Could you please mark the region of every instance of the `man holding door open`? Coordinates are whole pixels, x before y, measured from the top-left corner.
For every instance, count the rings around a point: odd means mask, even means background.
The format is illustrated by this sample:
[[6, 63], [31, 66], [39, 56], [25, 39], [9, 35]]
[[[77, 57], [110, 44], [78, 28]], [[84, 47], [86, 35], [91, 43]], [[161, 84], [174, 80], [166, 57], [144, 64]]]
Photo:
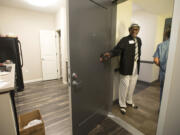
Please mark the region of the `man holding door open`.
[[141, 44], [141, 39], [138, 37], [137, 36], [139, 32], [140, 28], [141, 27], [137, 24], [132, 24], [129, 28], [129, 35], [125, 37], [123, 37], [115, 47], [111, 50], [102, 54], [100, 57], [100, 62], [102, 62], [112, 58], [116, 56], [120, 56], [121, 58], [120, 62], [119, 63], [119, 68], [115, 70], [119, 71], [120, 75], [119, 94], [119, 100], [120, 110], [122, 114], [126, 114], [127, 105], [128, 106], [129, 106], [136, 109], [139, 108], [134, 104], [133, 99], [133, 95], [136, 84], [137, 81], [140, 68], [140, 64], [141, 48], [142, 42]]

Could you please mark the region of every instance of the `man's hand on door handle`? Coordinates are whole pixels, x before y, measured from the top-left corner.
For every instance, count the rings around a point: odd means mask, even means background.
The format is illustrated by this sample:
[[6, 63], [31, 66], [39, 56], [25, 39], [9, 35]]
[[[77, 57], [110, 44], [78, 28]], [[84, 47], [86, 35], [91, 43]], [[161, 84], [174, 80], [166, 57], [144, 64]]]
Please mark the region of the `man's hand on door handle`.
[[100, 61], [101, 63], [105, 61], [107, 61], [111, 58], [111, 54], [108, 52], [105, 53], [100, 56]]

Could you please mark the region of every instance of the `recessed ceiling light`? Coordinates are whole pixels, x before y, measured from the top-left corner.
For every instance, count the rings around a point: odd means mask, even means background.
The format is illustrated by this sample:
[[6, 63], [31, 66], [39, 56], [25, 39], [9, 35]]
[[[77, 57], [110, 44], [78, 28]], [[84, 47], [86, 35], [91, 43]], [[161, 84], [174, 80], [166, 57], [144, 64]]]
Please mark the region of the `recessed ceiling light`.
[[53, 5], [57, 3], [59, 1], [57, 0], [24, 0], [27, 2], [32, 5], [40, 7], [45, 7]]

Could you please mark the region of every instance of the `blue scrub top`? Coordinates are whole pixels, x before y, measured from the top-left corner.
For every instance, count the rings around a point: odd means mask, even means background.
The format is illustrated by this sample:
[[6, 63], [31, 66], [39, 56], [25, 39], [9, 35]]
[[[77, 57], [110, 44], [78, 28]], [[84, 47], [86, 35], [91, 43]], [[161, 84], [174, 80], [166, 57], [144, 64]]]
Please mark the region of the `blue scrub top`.
[[169, 39], [159, 44], [156, 50], [156, 51], [153, 56], [154, 58], [157, 57], [159, 58], [160, 64], [160, 80], [164, 80], [165, 76], [167, 61], [168, 57], [169, 45]]

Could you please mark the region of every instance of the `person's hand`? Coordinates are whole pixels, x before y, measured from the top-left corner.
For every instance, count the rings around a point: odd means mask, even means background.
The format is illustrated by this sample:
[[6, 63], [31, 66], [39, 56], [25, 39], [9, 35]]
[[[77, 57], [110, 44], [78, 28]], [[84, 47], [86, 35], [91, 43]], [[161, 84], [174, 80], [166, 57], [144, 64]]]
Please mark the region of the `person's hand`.
[[112, 55], [108, 52], [106, 52], [105, 54], [104, 52], [104, 56], [110, 58], [111, 56]]
[[104, 57], [103, 57], [105, 61], [107, 61], [111, 58], [111, 54], [108, 52], [106, 53], [104, 53]]
[[111, 54], [108, 52], [105, 53], [101, 56], [99, 60], [100, 60], [101, 64], [103, 61], [106, 61], [110, 59], [111, 58]]
[[101, 63], [103, 62], [103, 58], [101, 56], [100, 59], [99, 59]]
[[154, 59], [154, 63], [158, 66], [160, 66], [160, 62], [158, 57], [155, 57]]

